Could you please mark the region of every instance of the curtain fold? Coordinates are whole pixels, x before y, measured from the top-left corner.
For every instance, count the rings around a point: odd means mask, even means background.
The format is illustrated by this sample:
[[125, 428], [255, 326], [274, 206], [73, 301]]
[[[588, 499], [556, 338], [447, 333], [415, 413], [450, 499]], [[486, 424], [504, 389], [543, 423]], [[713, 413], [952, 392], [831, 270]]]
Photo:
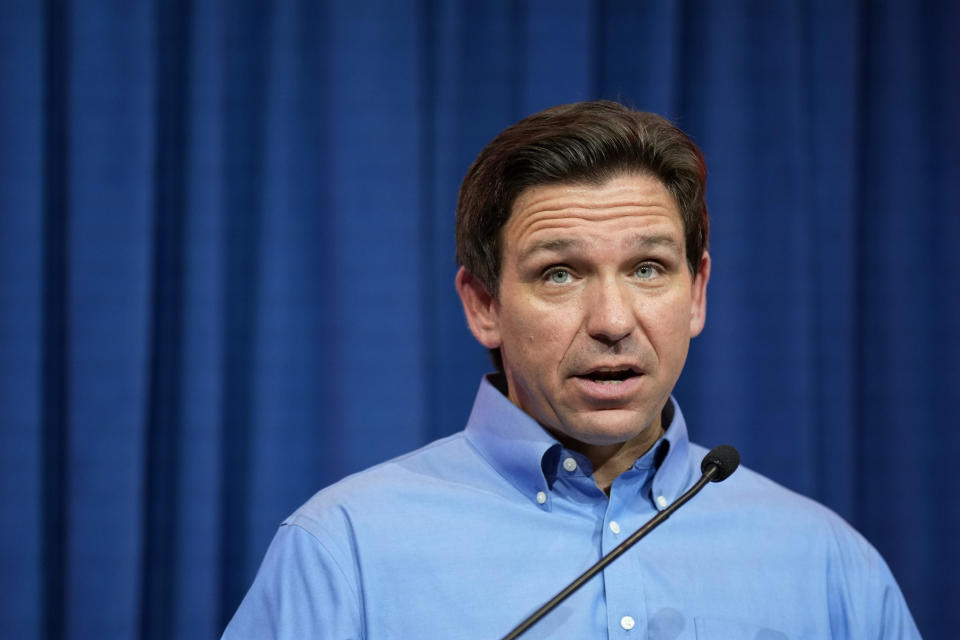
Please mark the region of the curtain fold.
[[245, 592], [279, 521], [317, 490], [339, 478], [462, 428], [488, 356], [468, 333], [454, 289], [453, 215], [458, 184], [477, 151], [501, 129], [533, 111], [562, 102], [606, 97], [669, 116], [693, 136], [708, 157], [713, 266], [706, 331], [694, 343], [676, 394], [698, 443], [735, 443], [747, 465], [830, 506], [863, 532], [890, 563], [925, 637], [946, 637], [959, 623], [960, 509], [952, 495], [952, 462], [960, 452], [960, 251], [960, 44], [960, 9], [953, 2], [533, 2], [442, 0], [349, 4], [340, 2], [46, 0], [0, 4], [0, 395], [0, 638], [196, 638], [217, 636]]

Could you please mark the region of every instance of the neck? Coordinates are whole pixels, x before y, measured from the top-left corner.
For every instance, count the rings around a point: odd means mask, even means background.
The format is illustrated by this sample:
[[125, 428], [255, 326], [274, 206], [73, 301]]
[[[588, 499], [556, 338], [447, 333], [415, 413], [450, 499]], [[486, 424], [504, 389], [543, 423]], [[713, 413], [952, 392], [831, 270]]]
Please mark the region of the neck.
[[638, 459], [648, 452], [664, 433], [660, 415], [649, 426], [631, 439], [624, 442], [605, 445], [595, 445], [574, 440], [564, 437], [558, 437], [564, 446], [584, 454], [590, 461], [594, 470], [593, 476], [596, 484], [600, 489], [609, 494], [609, 490], [614, 480], [621, 474], [631, 468]]

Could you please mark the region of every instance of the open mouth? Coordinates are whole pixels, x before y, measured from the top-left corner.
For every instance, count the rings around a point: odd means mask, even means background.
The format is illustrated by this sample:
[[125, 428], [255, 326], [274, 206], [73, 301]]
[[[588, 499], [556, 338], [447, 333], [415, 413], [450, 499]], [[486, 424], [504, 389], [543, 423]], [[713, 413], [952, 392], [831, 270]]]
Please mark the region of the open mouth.
[[618, 384], [640, 375], [637, 371], [630, 367], [621, 367], [623, 368], [604, 369], [600, 369], [588, 372], [582, 375], [576, 377], [591, 381], [599, 384], [610, 385]]

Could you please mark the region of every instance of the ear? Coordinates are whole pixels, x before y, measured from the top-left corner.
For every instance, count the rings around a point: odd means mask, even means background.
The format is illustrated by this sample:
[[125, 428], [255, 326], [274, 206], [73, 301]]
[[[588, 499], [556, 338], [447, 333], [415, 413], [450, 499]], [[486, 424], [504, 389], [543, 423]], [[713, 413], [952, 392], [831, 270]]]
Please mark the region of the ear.
[[711, 264], [709, 253], [704, 251], [700, 261], [699, 267], [692, 284], [691, 293], [690, 337], [692, 338], [700, 334], [704, 327], [706, 316], [706, 292], [710, 274]]
[[495, 349], [501, 347], [501, 338], [499, 326], [499, 318], [497, 301], [488, 291], [483, 282], [462, 267], [458, 270], [455, 281], [456, 288], [461, 300], [469, 327], [475, 338], [485, 347], [489, 349]]

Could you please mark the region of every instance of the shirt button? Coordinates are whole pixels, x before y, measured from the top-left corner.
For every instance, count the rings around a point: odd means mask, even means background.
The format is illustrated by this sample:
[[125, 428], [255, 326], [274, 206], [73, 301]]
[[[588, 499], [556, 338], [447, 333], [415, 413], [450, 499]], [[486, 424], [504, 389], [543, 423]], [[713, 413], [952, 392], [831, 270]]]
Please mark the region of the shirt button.
[[546, 502], [547, 498], [545, 492], [541, 491], [536, 494], [536, 499], [539, 504], [543, 504]]
[[577, 467], [577, 462], [571, 457], [567, 457], [563, 462], [563, 467], [566, 471], [571, 472], [575, 471]]
[[619, 524], [615, 521], [611, 521], [609, 525], [609, 527], [614, 534], [619, 534], [621, 530]]
[[663, 496], [662, 495], [658, 497], [657, 498], [657, 503], [661, 508], [665, 508], [666, 507], [668, 503], [667, 499]]
[[623, 629], [628, 631], [634, 628], [635, 624], [635, 620], [630, 616], [623, 616], [620, 621], [620, 624]]

